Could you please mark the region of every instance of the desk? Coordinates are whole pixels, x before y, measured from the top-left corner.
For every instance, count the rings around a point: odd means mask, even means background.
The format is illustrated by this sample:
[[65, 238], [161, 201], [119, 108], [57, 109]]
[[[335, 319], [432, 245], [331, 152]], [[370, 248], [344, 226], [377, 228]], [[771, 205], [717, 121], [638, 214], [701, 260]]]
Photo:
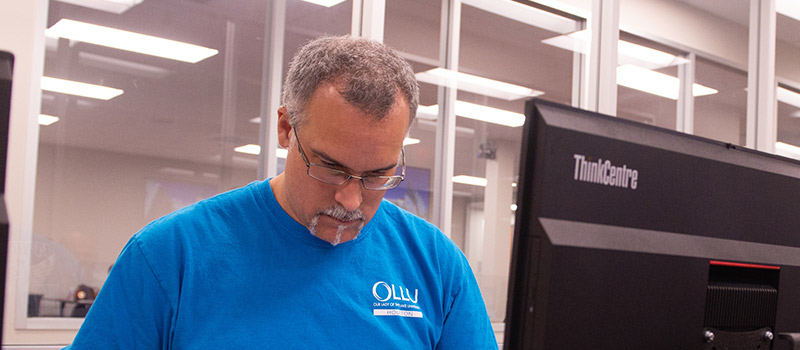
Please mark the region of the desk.
[[[30, 303], [38, 303], [32, 309], [29, 304], [29, 317], [34, 317], [41, 316], [38, 311], [41, 310], [41, 302], [51, 302], [58, 303], [59, 307], [59, 313], [58, 317], [83, 317], [93, 303], [93, 300], [84, 299], [80, 300], [63, 299], [39, 297], [39, 298], [28, 299]], [[74, 316], [70, 315], [65, 315], [65, 307], [70, 304], [75, 304], [73, 310], [83, 310], [82, 315], [78, 315]], [[31, 314], [30, 310], [36, 310], [35, 314]]]

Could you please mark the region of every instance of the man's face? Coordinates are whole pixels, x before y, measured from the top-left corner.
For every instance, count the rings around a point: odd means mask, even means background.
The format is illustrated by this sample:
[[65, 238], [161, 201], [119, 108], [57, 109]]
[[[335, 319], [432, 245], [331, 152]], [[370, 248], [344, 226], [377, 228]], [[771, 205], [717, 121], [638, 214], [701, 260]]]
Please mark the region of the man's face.
[[385, 192], [363, 189], [360, 179], [352, 179], [341, 185], [327, 184], [310, 177], [298, 149], [297, 138], [309, 162], [326, 166], [360, 176], [377, 175], [394, 175], [397, 166], [408, 125], [408, 105], [403, 98], [399, 99], [387, 115], [379, 121], [347, 103], [331, 84], [325, 84], [316, 91], [307, 108], [307, 121], [294, 131], [288, 123], [288, 114], [283, 107], [279, 112], [279, 139], [282, 146], [289, 148], [283, 179], [285, 194], [276, 189], [276, 197], [283, 208], [297, 221], [307, 227], [318, 237], [335, 245], [355, 238], [362, 226], [370, 220], [377, 210]]

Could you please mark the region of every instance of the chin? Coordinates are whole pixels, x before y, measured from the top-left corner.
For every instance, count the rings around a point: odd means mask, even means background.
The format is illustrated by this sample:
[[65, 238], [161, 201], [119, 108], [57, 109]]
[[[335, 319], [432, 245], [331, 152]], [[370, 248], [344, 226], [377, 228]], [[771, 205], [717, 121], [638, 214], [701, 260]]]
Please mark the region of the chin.
[[348, 225], [343, 225], [332, 227], [327, 225], [323, 228], [318, 227], [316, 220], [312, 220], [312, 222], [309, 226], [310, 233], [315, 236], [330, 243], [334, 246], [357, 238], [366, 221], [362, 220]]

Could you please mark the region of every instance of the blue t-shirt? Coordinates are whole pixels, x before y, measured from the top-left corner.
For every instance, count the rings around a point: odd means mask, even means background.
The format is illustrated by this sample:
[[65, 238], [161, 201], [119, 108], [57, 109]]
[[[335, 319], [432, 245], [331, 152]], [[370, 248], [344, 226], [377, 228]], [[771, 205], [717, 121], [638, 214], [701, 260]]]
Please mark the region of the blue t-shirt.
[[131, 238], [120, 255], [74, 341], [72, 349], [485, 349], [498, 349], [479, 289], [467, 261], [459, 249], [434, 226], [384, 200], [375, 214], [356, 239], [334, 246], [313, 236], [280, 207], [267, 180], [210, 198], [154, 221]]

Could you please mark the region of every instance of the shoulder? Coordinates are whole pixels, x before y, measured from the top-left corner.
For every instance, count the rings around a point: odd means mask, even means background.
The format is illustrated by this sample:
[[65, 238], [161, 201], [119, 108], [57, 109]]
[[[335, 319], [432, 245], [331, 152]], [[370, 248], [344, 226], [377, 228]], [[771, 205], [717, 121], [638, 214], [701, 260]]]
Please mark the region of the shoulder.
[[462, 261], [466, 260], [460, 248], [435, 225], [384, 199], [380, 207], [382, 225], [386, 225], [380, 229], [385, 232], [391, 232], [396, 239], [413, 246], [415, 250], [425, 253], [435, 260], [453, 262], [460, 266]]
[[224, 233], [235, 230], [245, 224], [248, 218], [256, 218], [260, 216], [251, 213], [260, 210], [262, 200], [259, 199], [259, 183], [252, 183], [246, 186], [222, 193], [177, 210], [149, 223], [134, 235], [131, 241], [136, 243], [145, 255], [153, 255], [179, 257], [184, 250], [208, 245], [227, 237]]
[[436, 226], [414, 214], [383, 198], [379, 211], [381, 211], [386, 215], [388, 220], [398, 224], [411, 225], [422, 229], [441, 232]]
[[381, 203], [379, 210], [380, 215], [379, 220], [384, 221], [382, 224], [387, 224], [411, 233], [422, 238], [431, 238], [440, 239], [446, 237], [440, 229], [431, 223], [385, 199]]
[[244, 211], [254, 210], [261, 200], [259, 192], [262, 182], [254, 182], [245, 186], [221, 193], [174, 211], [162, 217], [151, 222], [139, 231], [138, 235], [148, 236], [155, 233], [165, 231], [180, 231], [186, 228], [196, 229], [198, 225], [203, 226], [211, 222], [225, 220]]
[[468, 308], [472, 308], [472, 302], [478, 310], [483, 306], [476, 280], [466, 257], [459, 247], [436, 226], [417, 216], [385, 200], [382, 204], [383, 218], [388, 227], [382, 228], [383, 236], [389, 236], [394, 247], [403, 247], [409, 257], [413, 257], [417, 272], [437, 281], [437, 286], [428, 288], [438, 289], [442, 305], [446, 305], [445, 309], [449, 313], [455, 299], [459, 297], [471, 299]]

